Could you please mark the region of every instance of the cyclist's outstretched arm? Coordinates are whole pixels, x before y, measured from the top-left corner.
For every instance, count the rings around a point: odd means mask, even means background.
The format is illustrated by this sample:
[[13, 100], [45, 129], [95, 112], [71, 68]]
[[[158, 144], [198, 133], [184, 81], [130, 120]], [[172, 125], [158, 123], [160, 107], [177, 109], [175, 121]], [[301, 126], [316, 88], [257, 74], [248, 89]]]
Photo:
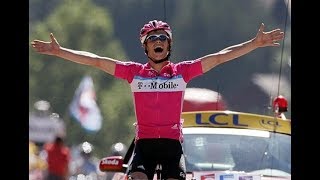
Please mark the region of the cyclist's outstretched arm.
[[58, 42], [51, 32], [50, 36], [51, 40], [52, 41], [48, 42], [39, 40], [33, 40], [31, 43], [32, 47], [34, 48], [36, 52], [43, 54], [51, 55], [59, 57], [68, 60], [81, 64], [92, 66], [100, 69], [112, 75], [114, 75], [115, 67], [117, 60], [110, 58], [106, 57], [102, 57], [92, 53], [84, 51], [79, 51], [66, 48], [60, 46]]
[[208, 71], [214, 67], [225, 62], [232, 60], [248, 53], [260, 47], [273, 46], [277, 46], [281, 45], [277, 42], [284, 38], [284, 32], [283, 32], [279, 29], [275, 29], [271, 31], [267, 32], [264, 32], [264, 24], [262, 23], [257, 33], [256, 37], [252, 39], [242, 43], [228, 47], [216, 53], [207, 55], [203, 57], [200, 58], [202, 62], [202, 68], [204, 73]]

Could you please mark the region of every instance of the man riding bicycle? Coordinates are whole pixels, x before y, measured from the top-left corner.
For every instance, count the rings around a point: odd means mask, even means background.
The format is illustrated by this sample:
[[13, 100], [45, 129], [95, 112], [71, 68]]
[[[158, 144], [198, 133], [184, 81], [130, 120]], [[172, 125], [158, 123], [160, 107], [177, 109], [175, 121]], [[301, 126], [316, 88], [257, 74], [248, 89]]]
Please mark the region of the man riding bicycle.
[[62, 47], [55, 38], [51, 32], [51, 42], [35, 40], [31, 43], [33, 48], [38, 52], [42, 54], [52, 55], [81, 64], [92, 66], [100, 69], [118, 78], [124, 79], [130, 84], [134, 99], [136, 121], [135, 125], [136, 131], [134, 156], [129, 168], [129, 176], [133, 179], [153, 179], [156, 166], [161, 163], [162, 169], [162, 179], [185, 179], [185, 169], [184, 165], [183, 152], [181, 144], [183, 140], [181, 115], [184, 92], [189, 81], [196, 77], [225, 62], [235, 59], [252, 51], [260, 47], [271, 46], [279, 46], [278, 41], [284, 38], [284, 33], [277, 29], [268, 32], [264, 32], [264, 26], [262, 23], [256, 36], [252, 39], [247, 41], [224, 49], [216, 53], [211, 54], [195, 59], [174, 63], [170, 61], [172, 45], [172, 31], [169, 25], [165, 22], [156, 20], [152, 20], [145, 24], [140, 31], [140, 41], [149, 60], [145, 64], [129, 61], [125, 62], [107, 57], [100, 56], [87, 52], [74, 50]]

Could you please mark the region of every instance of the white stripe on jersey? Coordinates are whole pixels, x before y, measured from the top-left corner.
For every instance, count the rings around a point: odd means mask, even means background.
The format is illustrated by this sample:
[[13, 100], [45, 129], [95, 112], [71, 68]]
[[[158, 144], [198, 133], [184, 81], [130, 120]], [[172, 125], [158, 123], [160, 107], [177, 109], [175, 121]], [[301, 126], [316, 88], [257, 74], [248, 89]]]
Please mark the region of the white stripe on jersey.
[[130, 85], [131, 87], [132, 92], [169, 92], [184, 91], [186, 87], [187, 84], [183, 79], [181, 75], [170, 78], [159, 77], [153, 78], [142, 78], [138, 76], [134, 77], [134, 78]]

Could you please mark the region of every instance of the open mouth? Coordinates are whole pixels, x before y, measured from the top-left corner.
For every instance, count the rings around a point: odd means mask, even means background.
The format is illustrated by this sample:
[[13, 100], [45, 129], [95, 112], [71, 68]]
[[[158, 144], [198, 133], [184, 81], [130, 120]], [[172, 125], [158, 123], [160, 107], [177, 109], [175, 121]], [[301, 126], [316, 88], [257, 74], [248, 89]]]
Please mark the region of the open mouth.
[[159, 47], [157, 47], [153, 50], [157, 53], [159, 53], [163, 52], [163, 48]]

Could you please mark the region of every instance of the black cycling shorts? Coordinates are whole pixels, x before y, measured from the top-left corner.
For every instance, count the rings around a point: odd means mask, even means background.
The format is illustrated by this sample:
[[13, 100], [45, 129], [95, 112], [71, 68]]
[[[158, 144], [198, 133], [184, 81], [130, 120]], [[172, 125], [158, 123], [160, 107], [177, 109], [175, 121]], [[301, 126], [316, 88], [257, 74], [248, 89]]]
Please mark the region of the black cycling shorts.
[[182, 146], [179, 140], [160, 138], [155, 139], [141, 139], [137, 140], [135, 147], [133, 158], [131, 165], [129, 166], [129, 170], [128, 174], [135, 172], [141, 172], [145, 173], [148, 177], [148, 179], [153, 179], [157, 165], [157, 164], [161, 164], [162, 168], [161, 173], [161, 179], [173, 178], [178, 179], [185, 180], [186, 173], [183, 153]]

